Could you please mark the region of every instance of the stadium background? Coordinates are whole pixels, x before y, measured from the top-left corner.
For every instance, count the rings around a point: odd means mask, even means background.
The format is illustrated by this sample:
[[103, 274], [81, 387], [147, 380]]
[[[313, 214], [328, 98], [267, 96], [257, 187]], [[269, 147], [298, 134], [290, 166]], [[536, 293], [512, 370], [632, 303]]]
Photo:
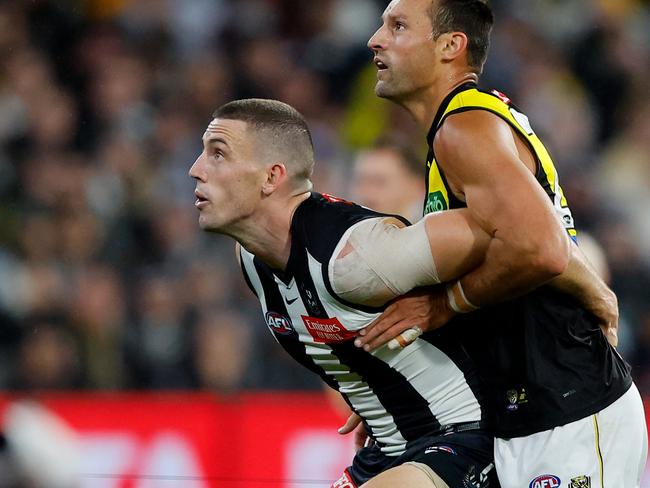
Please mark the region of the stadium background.
[[[188, 168], [202, 148], [200, 138], [214, 108], [235, 97], [274, 97], [292, 104], [305, 114], [313, 131], [317, 158], [315, 189], [354, 199], [351, 168], [356, 152], [384, 134], [399, 132], [425, 155], [422, 137], [402, 111], [374, 97], [372, 59], [365, 45], [386, 3], [380, 0], [4, 0], [0, 4], [0, 415], [8, 441], [0, 453], [0, 486], [87, 487], [221, 486], [232, 487], [329, 486], [319, 481], [335, 478], [352, 455], [351, 439], [338, 438], [334, 430], [343, 417], [325, 402], [318, 381], [295, 365], [273, 342], [234, 264], [231, 241], [198, 231]], [[500, 88], [522, 108], [553, 153], [579, 229], [593, 235], [604, 248], [621, 308], [620, 350], [633, 366], [640, 392], [650, 399], [650, 91], [650, 5], [636, 0], [494, 0], [497, 23], [482, 86]], [[17, 469], [27, 472], [33, 484], [10, 480]]]

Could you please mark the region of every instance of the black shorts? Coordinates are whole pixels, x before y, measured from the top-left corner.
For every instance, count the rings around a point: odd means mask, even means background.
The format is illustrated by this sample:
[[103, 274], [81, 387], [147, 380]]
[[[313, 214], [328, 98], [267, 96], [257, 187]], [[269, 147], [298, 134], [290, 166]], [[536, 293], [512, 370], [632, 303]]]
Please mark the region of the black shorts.
[[500, 488], [494, 466], [493, 447], [493, 437], [482, 431], [468, 431], [438, 436], [426, 437], [413, 441], [402, 455], [394, 457], [383, 454], [377, 446], [366, 447], [358, 451], [352, 465], [346, 471], [355, 485], [359, 486], [384, 471], [408, 462], [420, 463], [429, 467], [452, 488]]

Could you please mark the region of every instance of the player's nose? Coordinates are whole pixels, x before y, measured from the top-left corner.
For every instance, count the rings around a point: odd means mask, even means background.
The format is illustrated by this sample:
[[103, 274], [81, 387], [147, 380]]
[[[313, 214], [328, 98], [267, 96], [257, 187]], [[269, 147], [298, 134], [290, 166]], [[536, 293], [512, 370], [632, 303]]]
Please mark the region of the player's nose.
[[376, 52], [383, 49], [385, 44], [384, 39], [385, 41], [384, 30], [384, 25], [380, 26], [370, 38], [367, 43], [367, 46], [371, 51]]
[[202, 163], [202, 153], [195, 161], [189, 169], [188, 173], [190, 177], [202, 181], [206, 181]]

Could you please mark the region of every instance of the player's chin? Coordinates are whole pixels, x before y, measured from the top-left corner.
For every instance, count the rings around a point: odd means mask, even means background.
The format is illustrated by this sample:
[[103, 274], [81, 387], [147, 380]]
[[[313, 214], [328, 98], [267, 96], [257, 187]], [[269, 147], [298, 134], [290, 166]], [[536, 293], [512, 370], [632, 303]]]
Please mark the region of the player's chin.
[[210, 232], [214, 232], [218, 230], [218, 227], [206, 214], [202, 213], [199, 217], [198, 222], [199, 226], [203, 231]]
[[379, 80], [375, 86], [375, 95], [381, 98], [391, 99], [395, 97], [394, 91], [388, 83]]

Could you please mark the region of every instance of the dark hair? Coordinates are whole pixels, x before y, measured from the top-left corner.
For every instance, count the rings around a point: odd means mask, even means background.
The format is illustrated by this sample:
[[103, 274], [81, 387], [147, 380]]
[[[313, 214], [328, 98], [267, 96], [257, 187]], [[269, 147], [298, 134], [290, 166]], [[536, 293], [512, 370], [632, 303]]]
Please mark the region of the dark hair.
[[284, 159], [293, 177], [299, 179], [310, 179], [313, 169], [314, 162], [313, 143], [307, 123], [301, 113], [289, 105], [276, 100], [264, 99], [241, 99], [224, 104], [213, 113], [213, 118], [243, 121], [257, 131], [260, 138], [258, 142], [262, 149], [280, 154]]
[[390, 150], [397, 154], [401, 160], [405, 169], [411, 174], [418, 177], [422, 177], [424, 171], [424, 167], [422, 159], [413, 148], [413, 144], [410, 144], [403, 138], [391, 136], [382, 136], [374, 143], [371, 149], [374, 150]]
[[429, 9], [429, 13], [432, 23], [434, 40], [444, 33], [457, 32], [463, 32], [468, 38], [467, 56], [468, 64], [480, 74], [486, 59], [490, 42], [490, 34], [494, 21], [492, 10], [485, 0], [433, 0]]

